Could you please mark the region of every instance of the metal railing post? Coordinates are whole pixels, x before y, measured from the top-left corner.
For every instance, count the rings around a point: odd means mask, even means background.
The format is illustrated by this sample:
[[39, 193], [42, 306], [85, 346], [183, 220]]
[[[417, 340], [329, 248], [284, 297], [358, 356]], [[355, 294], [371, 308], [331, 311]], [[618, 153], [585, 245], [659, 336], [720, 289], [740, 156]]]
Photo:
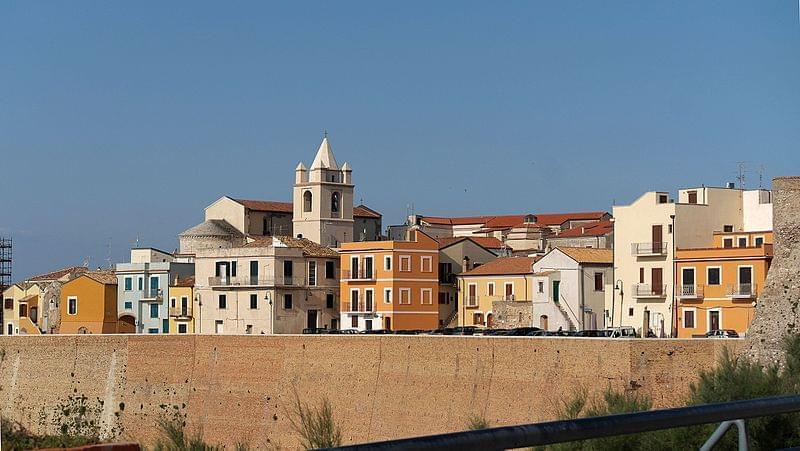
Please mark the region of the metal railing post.
[[738, 447], [739, 451], [748, 451], [749, 448], [745, 422], [742, 418], [737, 420], [731, 420], [722, 422], [703, 445], [700, 449], [700, 451], [710, 451], [722, 438], [731, 426], [735, 425], [737, 427], [738, 439]]

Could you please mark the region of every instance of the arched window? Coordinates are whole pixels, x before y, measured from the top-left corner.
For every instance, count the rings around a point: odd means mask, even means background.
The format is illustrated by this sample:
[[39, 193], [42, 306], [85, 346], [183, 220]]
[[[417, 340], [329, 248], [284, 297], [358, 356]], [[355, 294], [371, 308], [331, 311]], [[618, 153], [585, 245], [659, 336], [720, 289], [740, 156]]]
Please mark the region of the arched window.
[[337, 217], [339, 216], [340, 208], [340, 195], [338, 192], [334, 192], [331, 197], [331, 210], [332, 216]]
[[548, 316], [546, 315], [541, 315], [540, 318], [540, 328], [544, 330], [548, 330]]
[[306, 191], [303, 195], [304, 208], [303, 209], [304, 212], [311, 212], [312, 210], [312, 194], [310, 191]]

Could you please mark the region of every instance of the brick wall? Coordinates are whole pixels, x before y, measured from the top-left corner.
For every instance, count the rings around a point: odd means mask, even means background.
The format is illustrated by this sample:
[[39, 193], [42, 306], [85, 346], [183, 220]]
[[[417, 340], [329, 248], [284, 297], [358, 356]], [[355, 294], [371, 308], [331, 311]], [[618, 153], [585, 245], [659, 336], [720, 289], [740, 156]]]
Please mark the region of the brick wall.
[[64, 417], [64, 406], [83, 405], [109, 438], [152, 443], [158, 433], [154, 423], [162, 415], [172, 412], [185, 413], [189, 430], [201, 430], [209, 442], [230, 445], [242, 440], [265, 448], [269, 443], [294, 448], [297, 444], [288, 416], [297, 393], [304, 402], [316, 403], [322, 395], [329, 397], [347, 443], [462, 430], [471, 414], [481, 415], [497, 426], [553, 419], [559, 401], [567, 398], [580, 386], [597, 393], [608, 386], [634, 388], [652, 396], [657, 407], [680, 405], [698, 370], [711, 368], [725, 346], [739, 347], [739, 340], [612, 340], [569, 338], [411, 336], [212, 336], [208, 335], [166, 336], [108, 335], [0, 337], [0, 411], [5, 418], [18, 421], [36, 432], [55, 432], [62, 423], [75, 421]]

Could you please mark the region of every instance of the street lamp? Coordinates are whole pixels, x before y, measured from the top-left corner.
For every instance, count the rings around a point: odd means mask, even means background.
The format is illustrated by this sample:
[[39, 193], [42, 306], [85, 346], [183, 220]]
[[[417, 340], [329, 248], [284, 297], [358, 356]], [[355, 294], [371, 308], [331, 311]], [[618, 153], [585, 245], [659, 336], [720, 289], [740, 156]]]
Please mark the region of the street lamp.
[[[623, 287], [623, 281], [619, 278], [615, 283], [614, 289], [619, 291], [620, 299], [620, 321], [619, 326], [622, 327], [623, 307], [624, 294]], [[614, 307], [615, 303], [612, 303], [612, 326], [613, 328], [614, 311]]]

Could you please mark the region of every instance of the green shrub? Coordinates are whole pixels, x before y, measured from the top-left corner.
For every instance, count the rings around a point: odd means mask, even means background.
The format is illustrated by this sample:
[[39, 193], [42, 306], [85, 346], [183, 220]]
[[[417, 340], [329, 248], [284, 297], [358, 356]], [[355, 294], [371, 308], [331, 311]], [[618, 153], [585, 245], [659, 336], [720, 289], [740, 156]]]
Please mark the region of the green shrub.
[[467, 425], [469, 430], [477, 430], [486, 429], [490, 427], [490, 422], [480, 415], [475, 414], [470, 416], [468, 420]]
[[296, 432], [300, 435], [302, 445], [306, 450], [321, 448], [337, 447], [341, 445], [342, 441], [340, 428], [336, 425], [331, 404], [327, 398], [322, 398], [320, 407], [311, 407], [300, 402], [298, 393], [295, 393], [295, 407], [294, 416], [290, 416], [291, 423]]
[[2, 451], [17, 451], [42, 448], [58, 448], [75, 447], [98, 443], [97, 438], [77, 435], [35, 435], [18, 423], [2, 420], [0, 427], [0, 432], [2, 435]]

